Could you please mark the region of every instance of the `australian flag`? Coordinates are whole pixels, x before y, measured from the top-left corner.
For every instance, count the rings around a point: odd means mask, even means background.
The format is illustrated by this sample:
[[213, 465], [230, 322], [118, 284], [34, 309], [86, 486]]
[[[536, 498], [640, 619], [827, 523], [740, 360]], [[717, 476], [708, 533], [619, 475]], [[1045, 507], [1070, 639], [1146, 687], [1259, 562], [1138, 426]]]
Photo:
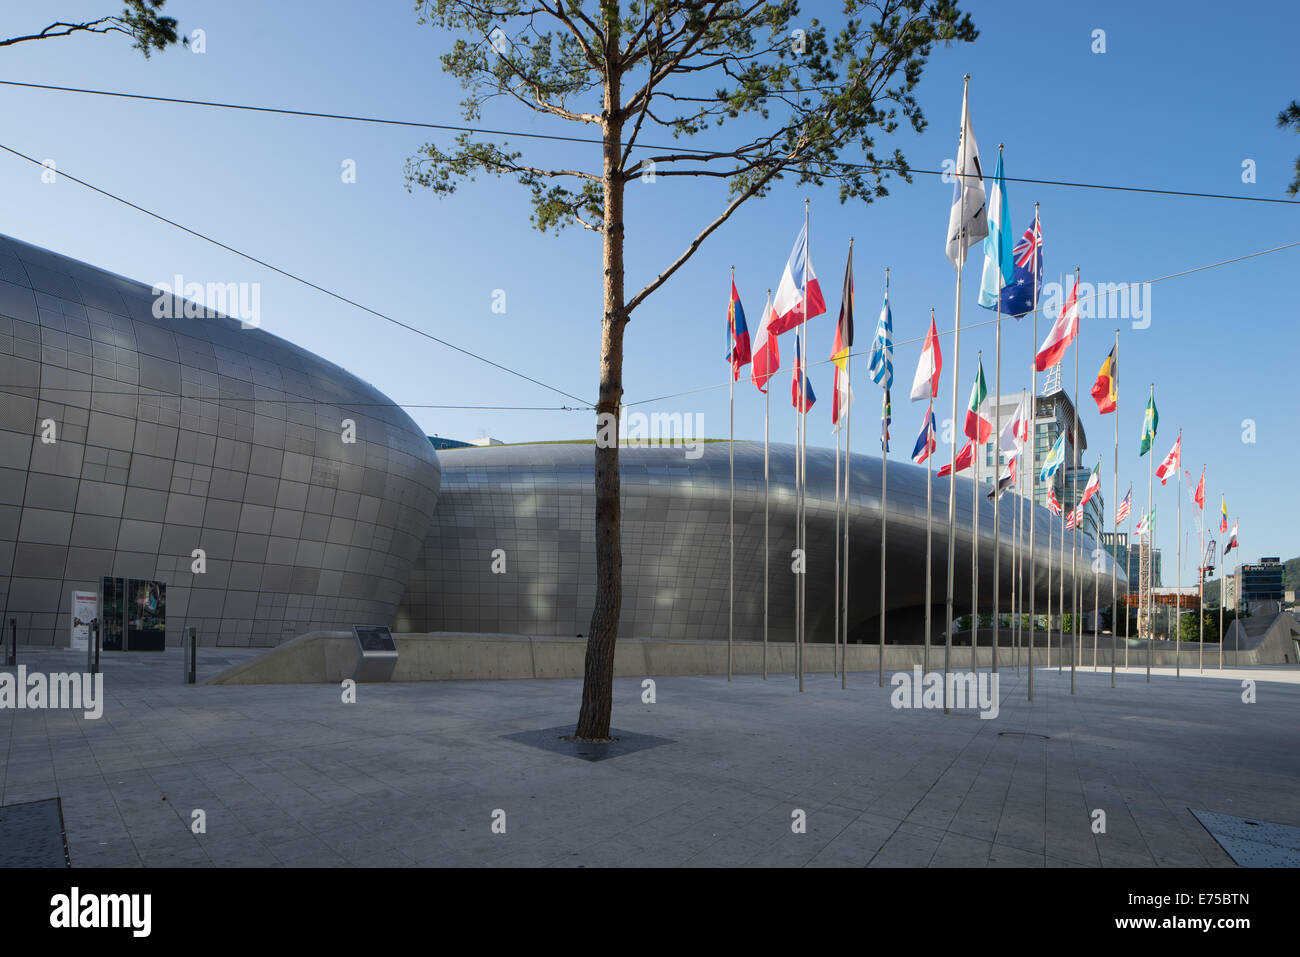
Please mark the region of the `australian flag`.
[[[1001, 309], [1003, 313], [1018, 318], [1032, 311], [1036, 308], [1042, 285], [1042, 246], [1041, 227], [1036, 218], [1013, 248], [1014, 273], [1012, 281], [1001, 289]], [[1035, 271], [1038, 279], [1035, 284]]]

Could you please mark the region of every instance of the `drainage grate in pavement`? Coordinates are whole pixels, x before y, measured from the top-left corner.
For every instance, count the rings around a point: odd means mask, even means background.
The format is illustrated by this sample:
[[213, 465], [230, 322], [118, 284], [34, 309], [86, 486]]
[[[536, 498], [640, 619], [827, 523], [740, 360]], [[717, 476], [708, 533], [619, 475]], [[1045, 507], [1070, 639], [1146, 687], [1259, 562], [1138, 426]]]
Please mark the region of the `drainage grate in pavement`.
[[1192, 813], [1233, 860], [1241, 867], [1300, 867], [1300, 827], [1232, 816], [1201, 810], [1189, 809]]
[[70, 866], [59, 798], [43, 800], [0, 807], [0, 868], [26, 867], [55, 868]]
[[663, 745], [676, 743], [670, 739], [611, 728], [610, 735], [618, 740], [602, 743], [581, 742], [564, 739], [574, 733], [574, 726], [564, 725], [540, 730], [520, 732], [502, 736], [503, 738], [541, 749], [594, 762], [609, 759]]
[[1029, 738], [1037, 738], [1045, 740], [1050, 740], [1050, 736], [1042, 734], [1030, 732], [1009, 731], [998, 732], [998, 736], [1015, 736]]

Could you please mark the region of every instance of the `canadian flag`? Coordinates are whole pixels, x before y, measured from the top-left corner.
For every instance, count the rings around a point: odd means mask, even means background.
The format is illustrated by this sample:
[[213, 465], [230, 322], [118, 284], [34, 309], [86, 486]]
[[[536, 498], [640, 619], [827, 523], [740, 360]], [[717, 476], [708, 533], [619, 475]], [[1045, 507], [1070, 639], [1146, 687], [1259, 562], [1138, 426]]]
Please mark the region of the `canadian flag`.
[[1169, 453], [1155, 472], [1156, 476], [1160, 478], [1162, 486], [1166, 484], [1169, 477], [1177, 472], [1181, 461], [1181, 434]]

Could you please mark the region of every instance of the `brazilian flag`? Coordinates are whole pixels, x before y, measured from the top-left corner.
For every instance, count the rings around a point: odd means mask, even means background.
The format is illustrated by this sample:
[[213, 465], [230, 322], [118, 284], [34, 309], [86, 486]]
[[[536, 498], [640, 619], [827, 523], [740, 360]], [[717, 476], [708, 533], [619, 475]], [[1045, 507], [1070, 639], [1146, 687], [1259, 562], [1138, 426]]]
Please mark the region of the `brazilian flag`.
[[1158, 413], [1155, 403], [1153, 393], [1149, 399], [1145, 414], [1140, 446], [1140, 456], [1144, 456], [1150, 451], [1156, 436], [1158, 424]]

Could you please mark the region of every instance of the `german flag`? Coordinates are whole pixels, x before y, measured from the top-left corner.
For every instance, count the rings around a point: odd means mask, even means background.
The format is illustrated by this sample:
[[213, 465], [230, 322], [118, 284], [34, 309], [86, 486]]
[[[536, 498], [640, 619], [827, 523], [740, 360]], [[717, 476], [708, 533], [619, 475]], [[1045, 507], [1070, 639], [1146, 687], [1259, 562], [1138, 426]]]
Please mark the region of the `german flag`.
[[1091, 390], [1091, 394], [1097, 404], [1100, 414], [1107, 414], [1115, 411], [1117, 404], [1117, 373], [1116, 350], [1113, 346], [1099, 371], [1097, 379]]

